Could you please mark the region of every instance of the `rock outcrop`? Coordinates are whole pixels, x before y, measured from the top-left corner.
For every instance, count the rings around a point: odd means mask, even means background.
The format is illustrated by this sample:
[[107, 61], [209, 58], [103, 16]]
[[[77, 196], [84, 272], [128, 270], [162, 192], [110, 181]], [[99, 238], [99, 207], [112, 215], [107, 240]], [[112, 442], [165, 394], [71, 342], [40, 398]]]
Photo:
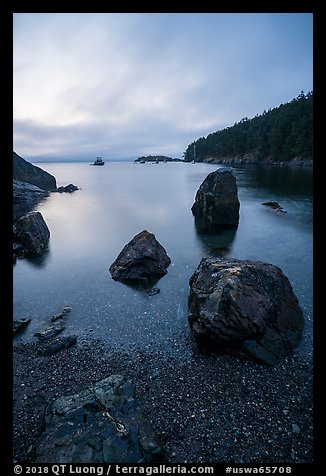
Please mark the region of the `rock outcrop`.
[[18, 219], [14, 226], [14, 244], [18, 242], [21, 246], [19, 252], [22, 256], [31, 255], [40, 255], [46, 248], [50, 236], [50, 232], [40, 212], [30, 212]]
[[113, 279], [128, 284], [149, 284], [155, 282], [167, 273], [167, 268], [170, 264], [171, 260], [168, 256], [164, 247], [156, 240], [155, 235], [150, 233], [146, 229], [138, 234], [125, 246], [116, 259], [111, 265], [109, 270]]
[[75, 185], [73, 184], [69, 184], [65, 186], [61, 186], [56, 189], [55, 192], [64, 193], [62, 192], [71, 193], [80, 189]]
[[288, 279], [279, 268], [271, 264], [259, 262], [218, 258], [214, 259], [203, 258], [195, 272], [190, 279], [190, 292], [188, 301], [189, 311], [189, 324], [200, 351], [229, 353], [249, 356], [261, 362], [273, 365], [277, 364], [281, 359], [291, 354], [301, 339], [304, 326], [304, 319], [302, 311]]
[[231, 170], [226, 168], [220, 168], [207, 176], [200, 186], [196, 194], [195, 201], [191, 209], [195, 219], [195, 224], [198, 232], [209, 234], [218, 233], [224, 229], [229, 228], [237, 229], [239, 221], [239, 211], [240, 205], [238, 197], [236, 179]]
[[42, 169], [28, 162], [13, 151], [13, 179], [22, 182], [26, 182], [35, 185], [41, 189], [46, 190], [52, 190], [56, 189], [56, 181], [55, 177], [50, 174]]
[[16, 206], [27, 208], [25, 209], [31, 208], [45, 198], [49, 197], [49, 192], [41, 189], [35, 185], [30, 184], [30, 183], [13, 180], [13, 207], [18, 207]]
[[35, 463], [42, 463], [137, 463], [141, 464], [161, 461], [163, 453], [162, 446], [149, 423], [145, 418], [135, 398], [135, 390], [133, 385], [121, 375], [112, 375], [77, 394], [58, 398], [47, 409], [45, 419], [45, 431], [41, 437], [37, 448]]

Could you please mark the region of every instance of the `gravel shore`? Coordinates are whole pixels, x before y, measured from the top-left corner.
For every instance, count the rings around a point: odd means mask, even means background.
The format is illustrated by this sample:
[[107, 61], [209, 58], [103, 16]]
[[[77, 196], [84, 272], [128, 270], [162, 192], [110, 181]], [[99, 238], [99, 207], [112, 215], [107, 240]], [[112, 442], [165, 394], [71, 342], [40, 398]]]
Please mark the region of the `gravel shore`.
[[295, 354], [276, 367], [269, 367], [250, 361], [222, 355], [203, 356], [194, 351], [190, 359], [184, 359], [159, 351], [109, 352], [101, 340], [90, 338], [50, 356], [40, 356], [36, 343], [18, 342], [14, 344], [13, 364], [14, 368], [14, 422], [13, 426], [14, 462], [33, 462], [37, 440], [44, 428], [44, 413], [47, 405], [61, 395], [75, 394], [89, 385], [114, 373], [120, 373], [128, 377], [136, 385], [136, 394], [144, 411], [164, 445], [166, 463], [313, 463], [312, 400], [312, 365]]

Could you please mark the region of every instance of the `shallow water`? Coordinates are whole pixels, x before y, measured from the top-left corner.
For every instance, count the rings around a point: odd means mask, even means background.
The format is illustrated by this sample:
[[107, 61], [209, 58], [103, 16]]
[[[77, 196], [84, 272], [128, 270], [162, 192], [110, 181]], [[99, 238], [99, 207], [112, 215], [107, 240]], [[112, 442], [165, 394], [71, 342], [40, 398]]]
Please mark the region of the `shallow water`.
[[[19, 340], [35, 340], [34, 333], [48, 326], [50, 317], [69, 305], [73, 309], [66, 320], [66, 334], [77, 334], [81, 340], [91, 336], [103, 338], [112, 350], [157, 349], [186, 358], [191, 356], [187, 315], [188, 281], [203, 256], [222, 256], [265, 261], [279, 266], [290, 281], [303, 309], [306, 321], [305, 334], [299, 349], [305, 358], [310, 359], [312, 352], [312, 170], [308, 168], [238, 167], [233, 169], [237, 180], [240, 205], [240, 221], [237, 231], [228, 231], [215, 237], [197, 234], [191, 210], [197, 189], [206, 176], [220, 166], [205, 164], [174, 163], [144, 164], [113, 162], [101, 167], [90, 167], [88, 163], [50, 163], [37, 165], [56, 176], [58, 186], [73, 183], [82, 189], [71, 194], [54, 193], [37, 207], [42, 214], [51, 232], [48, 252], [40, 259], [17, 260], [13, 270], [14, 319], [25, 317], [32, 318], [31, 324]], [[150, 231], [165, 248], [172, 261], [167, 274], [155, 285], [161, 289], [159, 294], [150, 297], [142, 291], [112, 280], [108, 268], [126, 243], [144, 229]], [[267, 200], [278, 201], [287, 213], [279, 213], [261, 204]]]

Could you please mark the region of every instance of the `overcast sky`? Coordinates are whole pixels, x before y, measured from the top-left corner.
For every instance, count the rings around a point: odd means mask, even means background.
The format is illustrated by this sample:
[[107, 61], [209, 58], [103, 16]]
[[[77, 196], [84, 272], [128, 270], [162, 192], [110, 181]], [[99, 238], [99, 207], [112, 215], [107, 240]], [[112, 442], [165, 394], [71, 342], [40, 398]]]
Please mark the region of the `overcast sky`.
[[309, 13], [29, 13], [16, 13], [14, 17], [13, 58], [14, 64], [13, 104], [14, 118], [14, 150], [28, 161], [47, 160], [94, 160], [98, 155], [108, 160], [121, 159], [134, 159], [142, 155], [158, 154], [181, 158], [189, 143], [212, 132], [232, 125], [245, 117], [250, 117], [289, 101], [302, 91], [307, 92], [313, 89], [312, 51], [313, 15]]

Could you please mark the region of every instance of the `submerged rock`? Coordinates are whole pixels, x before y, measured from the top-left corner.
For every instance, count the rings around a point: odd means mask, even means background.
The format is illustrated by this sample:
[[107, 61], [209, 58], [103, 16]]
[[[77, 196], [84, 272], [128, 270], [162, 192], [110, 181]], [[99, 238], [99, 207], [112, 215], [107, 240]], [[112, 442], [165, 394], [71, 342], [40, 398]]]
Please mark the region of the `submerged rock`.
[[25, 254], [31, 254], [38, 255], [42, 253], [46, 247], [50, 236], [50, 232], [40, 212], [30, 212], [18, 219], [14, 227], [14, 241], [23, 245]]
[[170, 264], [171, 260], [168, 256], [164, 247], [156, 240], [155, 235], [150, 233], [146, 229], [138, 234], [125, 246], [116, 259], [111, 265], [109, 269], [111, 275], [114, 280], [129, 284], [147, 284], [156, 281], [167, 273], [167, 268]]
[[207, 176], [200, 186], [196, 194], [195, 201], [191, 209], [195, 219], [195, 224], [199, 232], [210, 234], [217, 233], [226, 228], [237, 228], [239, 221], [239, 211], [240, 205], [237, 193], [237, 188], [236, 179], [231, 170], [226, 168], [220, 168]]
[[160, 293], [160, 289], [156, 287], [155, 287], [151, 288], [151, 289], [147, 291], [147, 293], [149, 296], [153, 296], [159, 293]]
[[45, 419], [45, 430], [39, 441], [36, 451], [35, 463], [137, 463], [141, 464], [160, 461], [163, 454], [162, 446], [149, 423], [145, 418], [135, 398], [135, 387], [121, 375], [112, 375], [74, 395], [61, 397], [54, 401], [47, 409]]
[[207, 351], [244, 354], [267, 364], [275, 365], [283, 358], [291, 354], [301, 339], [304, 326], [304, 319], [302, 311], [288, 279], [278, 267], [267, 263], [218, 258], [214, 259], [204, 258], [190, 279], [190, 292], [188, 300], [189, 312], [188, 316], [190, 327], [197, 343], [200, 351]]
[[267, 206], [277, 211], [281, 212], [286, 213], [286, 212], [280, 204], [276, 201], [266, 201], [268, 202], [263, 202], [262, 205]]

